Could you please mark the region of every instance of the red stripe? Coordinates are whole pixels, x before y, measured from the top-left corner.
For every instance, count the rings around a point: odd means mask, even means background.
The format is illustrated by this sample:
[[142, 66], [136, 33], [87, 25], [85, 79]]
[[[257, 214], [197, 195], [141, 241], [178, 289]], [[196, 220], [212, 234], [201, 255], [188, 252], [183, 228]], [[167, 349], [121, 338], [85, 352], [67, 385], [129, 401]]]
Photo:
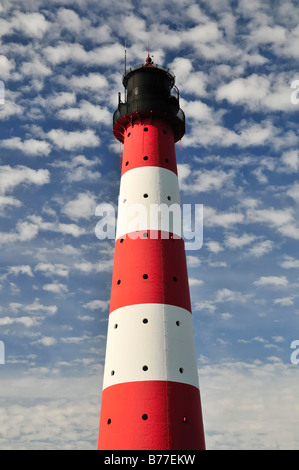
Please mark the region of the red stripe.
[[[154, 303], [174, 305], [185, 309], [191, 312], [191, 306], [184, 240], [180, 238], [161, 239], [161, 232], [147, 231], [145, 232], [135, 232], [136, 239], [122, 237], [116, 241], [111, 293], [110, 313], [118, 308], [133, 304]], [[159, 234], [160, 238], [153, 237]]]
[[177, 382], [157, 381], [138, 382], [124, 383], [109, 387], [103, 391], [102, 398], [100, 427], [98, 449], [107, 450], [203, 450], [205, 446], [200, 395], [198, 388]]
[[[146, 121], [141, 124], [135, 124], [134, 126], [128, 125], [125, 134], [122, 167], [122, 176], [126, 171], [143, 166], [156, 166], [168, 169], [177, 174], [177, 169], [175, 149], [174, 136], [173, 131], [170, 125], [160, 120], [153, 123], [149, 119], [147, 124]], [[145, 127], [147, 130], [145, 133]]]

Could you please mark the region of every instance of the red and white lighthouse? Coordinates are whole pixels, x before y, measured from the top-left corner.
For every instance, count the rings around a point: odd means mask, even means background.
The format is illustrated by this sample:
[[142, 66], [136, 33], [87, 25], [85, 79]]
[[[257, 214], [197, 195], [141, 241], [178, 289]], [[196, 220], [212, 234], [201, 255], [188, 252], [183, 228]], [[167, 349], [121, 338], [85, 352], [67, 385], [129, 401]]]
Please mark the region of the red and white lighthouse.
[[[145, 64], [130, 69], [124, 74], [123, 81], [126, 92], [125, 103], [120, 100], [114, 118], [113, 134], [124, 145], [123, 154], [110, 308], [98, 446], [99, 450], [193, 450], [204, 449], [205, 445], [200, 396], [185, 248], [180, 224], [166, 223], [163, 217], [151, 217], [153, 207], [180, 205], [175, 146], [185, 133], [185, 116], [179, 105], [179, 92], [175, 85], [175, 78], [171, 71], [160, 66], [154, 65], [148, 56]], [[131, 207], [144, 209], [145, 217], [135, 218]]]

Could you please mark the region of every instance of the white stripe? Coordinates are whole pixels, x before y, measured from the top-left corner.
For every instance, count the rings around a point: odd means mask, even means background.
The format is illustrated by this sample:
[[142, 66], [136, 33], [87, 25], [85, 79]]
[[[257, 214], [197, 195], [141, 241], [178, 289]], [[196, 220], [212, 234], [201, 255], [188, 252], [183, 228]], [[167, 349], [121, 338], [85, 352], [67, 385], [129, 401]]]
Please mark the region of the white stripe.
[[199, 387], [194, 338], [192, 316], [187, 310], [175, 306], [159, 304], [139, 304], [123, 307], [115, 310], [110, 314], [108, 330], [104, 379], [103, 389], [118, 383], [153, 380], [173, 381], [188, 384]]
[[[161, 230], [174, 233], [179, 236], [182, 236], [182, 223], [178, 177], [174, 172], [164, 168], [147, 166], [133, 169], [125, 173], [121, 179], [118, 210], [117, 232], [116, 237], [117, 239], [129, 233], [141, 230]], [[164, 212], [158, 211], [159, 207]], [[169, 210], [171, 216], [169, 219]]]

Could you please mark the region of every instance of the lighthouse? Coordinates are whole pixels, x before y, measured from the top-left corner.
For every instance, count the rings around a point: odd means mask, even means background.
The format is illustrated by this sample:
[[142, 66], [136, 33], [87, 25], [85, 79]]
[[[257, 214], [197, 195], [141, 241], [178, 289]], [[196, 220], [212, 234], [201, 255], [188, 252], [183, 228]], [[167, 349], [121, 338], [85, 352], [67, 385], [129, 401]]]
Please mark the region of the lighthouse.
[[144, 64], [126, 70], [123, 79], [125, 94], [123, 102], [120, 93], [118, 106], [113, 118], [113, 134], [123, 145], [123, 151], [110, 305], [98, 444], [98, 450], [204, 450], [205, 445], [190, 296], [185, 249], [181, 220], [177, 224], [177, 216], [165, 217], [165, 213], [174, 214], [174, 209], [180, 207], [180, 200], [175, 145], [185, 134], [185, 116], [179, 105], [179, 93], [173, 73], [167, 68], [154, 64], [149, 56]]

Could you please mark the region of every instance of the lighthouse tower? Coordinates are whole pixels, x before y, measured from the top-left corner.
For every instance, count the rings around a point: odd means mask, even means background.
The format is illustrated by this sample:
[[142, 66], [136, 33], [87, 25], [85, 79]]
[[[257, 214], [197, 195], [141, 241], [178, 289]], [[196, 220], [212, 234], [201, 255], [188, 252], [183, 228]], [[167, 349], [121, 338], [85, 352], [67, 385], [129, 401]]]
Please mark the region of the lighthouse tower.
[[162, 207], [170, 209], [180, 207], [180, 200], [175, 149], [175, 143], [181, 139], [185, 132], [185, 116], [179, 105], [179, 92], [175, 85], [175, 78], [170, 70], [154, 64], [149, 56], [144, 64], [130, 69], [124, 74], [125, 100], [121, 101], [120, 94], [118, 108], [115, 113], [113, 131], [115, 138], [124, 144], [123, 153], [114, 262], [101, 410], [98, 450], [197, 450], [205, 447], [188, 278], [184, 241], [182, 237], [181, 223], [174, 223], [175, 217], [153, 216], [153, 208]]

